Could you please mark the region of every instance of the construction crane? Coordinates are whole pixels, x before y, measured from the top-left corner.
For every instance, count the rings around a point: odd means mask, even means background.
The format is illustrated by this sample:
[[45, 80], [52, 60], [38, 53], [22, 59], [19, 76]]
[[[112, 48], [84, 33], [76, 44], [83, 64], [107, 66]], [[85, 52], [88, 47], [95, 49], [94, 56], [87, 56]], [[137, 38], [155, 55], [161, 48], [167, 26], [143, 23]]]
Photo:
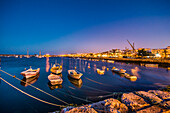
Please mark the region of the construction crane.
[[135, 52], [134, 43], [133, 44], [133, 45], [127, 40], [131, 47], [132, 47], [133, 51], [133, 54]]

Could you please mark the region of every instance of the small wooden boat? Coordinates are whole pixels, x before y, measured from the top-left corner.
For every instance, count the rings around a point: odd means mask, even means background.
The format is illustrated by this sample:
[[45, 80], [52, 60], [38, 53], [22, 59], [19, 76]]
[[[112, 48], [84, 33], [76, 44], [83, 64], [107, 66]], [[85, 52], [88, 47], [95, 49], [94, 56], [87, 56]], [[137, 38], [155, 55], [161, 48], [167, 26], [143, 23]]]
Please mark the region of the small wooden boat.
[[129, 73], [124, 73], [125, 76], [124, 77], [131, 80], [132, 81], [136, 81], [137, 79], [137, 77], [133, 75], [127, 74]]
[[51, 73], [48, 77], [48, 78], [51, 83], [51, 85], [53, 85], [62, 84], [63, 80], [60, 76], [52, 74]]
[[105, 71], [106, 70], [102, 70], [97, 68], [97, 73], [101, 75], [103, 75]]
[[21, 72], [21, 76], [22, 75], [26, 78], [30, 78], [36, 76], [38, 73], [39, 75], [40, 68], [34, 69], [33, 69], [30, 67], [31, 68], [25, 71]]
[[39, 74], [36, 75], [36, 76], [29, 78], [25, 78], [25, 77], [22, 79], [20, 84], [23, 86], [27, 87], [28, 86], [31, 84], [35, 83], [38, 79], [39, 78]]
[[61, 74], [62, 72], [62, 66], [61, 65], [57, 65], [57, 66], [54, 64], [50, 71], [53, 73], [57, 74]]
[[113, 67], [112, 70], [113, 71], [117, 73], [125, 73], [126, 71], [127, 70], [121, 69], [119, 69], [115, 67]]
[[75, 79], [80, 79], [83, 74], [79, 72], [76, 70], [68, 70], [68, 72], [69, 76]]

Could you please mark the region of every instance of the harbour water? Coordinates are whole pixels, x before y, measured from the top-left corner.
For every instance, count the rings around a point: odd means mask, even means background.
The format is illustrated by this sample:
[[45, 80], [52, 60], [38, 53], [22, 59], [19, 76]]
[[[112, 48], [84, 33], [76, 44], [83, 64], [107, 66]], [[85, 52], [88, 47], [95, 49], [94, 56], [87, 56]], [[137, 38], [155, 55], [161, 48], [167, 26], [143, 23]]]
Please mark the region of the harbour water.
[[[164, 68], [157, 68], [145, 67], [134, 64], [117, 62], [113, 63], [109, 63], [104, 61], [92, 61], [80, 59], [69, 58], [55, 57], [57, 58], [52, 57], [48, 58], [39, 58], [33, 57], [29, 58], [1, 57], [1, 69], [23, 80], [62, 100], [70, 104], [74, 104], [80, 105], [96, 101], [101, 99], [99, 97], [110, 95], [115, 92], [126, 92], [142, 90], [146, 91], [148, 90], [161, 88], [170, 85], [170, 71]], [[40, 102], [23, 94], [7, 84], [1, 80], [0, 81], [0, 112], [5, 113], [44, 113], [59, 110], [60, 108]], [[0, 71], [1, 77], [18, 88], [40, 99], [53, 103], [61, 105], [65, 105], [64, 103], [29, 86], [29, 84], [26, 84]], [[58, 63], [63, 64], [63, 70], [62, 75], [63, 81], [62, 85], [55, 86], [51, 86], [47, 77], [50, 73], [50, 68], [54, 63]], [[37, 76], [28, 80], [24, 79], [20, 72], [25, 70], [25, 68], [29, 69], [30, 65], [33, 68], [40, 68], [40, 74]], [[126, 78], [122, 75], [120, 75], [111, 71], [113, 66], [119, 68], [127, 69], [127, 73], [137, 76], [137, 81], [132, 81]], [[69, 78], [67, 70], [76, 68], [80, 71], [83, 75], [80, 80], [76, 80]], [[96, 70], [97, 68], [101, 69], [106, 67], [104, 75], [98, 74]]]

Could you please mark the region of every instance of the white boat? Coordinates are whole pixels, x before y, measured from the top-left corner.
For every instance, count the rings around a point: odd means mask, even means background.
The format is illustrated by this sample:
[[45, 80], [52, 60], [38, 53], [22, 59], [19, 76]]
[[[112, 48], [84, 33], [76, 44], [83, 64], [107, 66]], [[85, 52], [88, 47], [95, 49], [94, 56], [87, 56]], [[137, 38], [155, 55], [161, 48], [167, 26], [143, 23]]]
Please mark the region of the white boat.
[[54, 64], [50, 71], [53, 73], [57, 74], [61, 74], [62, 72], [62, 66], [61, 65], [57, 65], [57, 66]]
[[80, 79], [83, 74], [79, 72], [76, 70], [68, 70], [68, 72], [69, 76], [75, 79]]
[[125, 77], [126, 78], [131, 80], [132, 81], [136, 81], [137, 79], [137, 77], [133, 75], [127, 74], [129, 73], [124, 73]]
[[118, 73], [122, 74], [126, 72], [127, 71], [123, 69], [119, 69], [115, 67], [113, 67], [112, 70], [113, 71], [117, 73]]
[[26, 78], [30, 78], [36, 76], [38, 73], [39, 75], [40, 68], [34, 69], [33, 69], [30, 67], [31, 68], [25, 71], [21, 72], [21, 76], [22, 75]]
[[52, 74], [51, 73], [48, 77], [48, 78], [51, 83], [51, 85], [53, 85], [62, 84], [63, 80], [60, 76]]
[[101, 75], [103, 75], [105, 71], [106, 70], [97, 69], [97, 73]]

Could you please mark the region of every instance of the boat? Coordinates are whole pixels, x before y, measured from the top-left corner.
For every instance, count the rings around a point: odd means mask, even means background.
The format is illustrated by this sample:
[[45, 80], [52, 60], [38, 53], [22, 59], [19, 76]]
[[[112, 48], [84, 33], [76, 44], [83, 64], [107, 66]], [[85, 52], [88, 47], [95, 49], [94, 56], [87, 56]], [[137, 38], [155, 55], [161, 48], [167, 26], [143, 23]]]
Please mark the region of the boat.
[[112, 70], [113, 71], [117, 73], [125, 73], [126, 71], [127, 70], [121, 69], [119, 69], [115, 67], [113, 67]]
[[21, 76], [22, 75], [26, 78], [30, 78], [36, 76], [38, 73], [39, 75], [40, 68], [34, 69], [33, 69], [30, 67], [31, 68], [25, 71], [21, 72]]
[[82, 87], [83, 83], [81, 78], [79, 79], [74, 79], [69, 76], [68, 75], [68, 79], [75, 87], [80, 88]]
[[50, 71], [53, 73], [57, 74], [61, 74], [62, 72], [62, 65], [60, 65], [58, 64], [57, 66], [54, 64]]
[[97, 73], [101, 75], [103, 75], [105, 71], [106, 70], [102, 70], [97, 68]]
[[75, 79], [80, 79], [83, 74], [79, 72], [76, 70], [68, 70], [68, 72], [69, 76]]
[[114, 63], [114, 61], [113, 60], [109, 60], [106, 62], [110, 63]]
[[146, 67], [158, 68], [158, 64], [145, 64], [145, 68]]
[[27, 87], [28, 86], [34, 83], [38, 80], [40, 74], [37, 74], [36, 76], [29, 78], [25, 78], [25, 77], [22, 79], [20, 84], [23, 86]]
[[53, 85], [62, 84], [63, 80], [60, 76], [56, 75], [51, 73], [48, 77], [48, 78], [51, 83], [51, 85]]
[[137, 79], [137, 77], [133, 75], [127, 74], [129, 73], [124, 73], [125, 76], [124, 77], [131, 80], [132, 81], [136, 81]]

